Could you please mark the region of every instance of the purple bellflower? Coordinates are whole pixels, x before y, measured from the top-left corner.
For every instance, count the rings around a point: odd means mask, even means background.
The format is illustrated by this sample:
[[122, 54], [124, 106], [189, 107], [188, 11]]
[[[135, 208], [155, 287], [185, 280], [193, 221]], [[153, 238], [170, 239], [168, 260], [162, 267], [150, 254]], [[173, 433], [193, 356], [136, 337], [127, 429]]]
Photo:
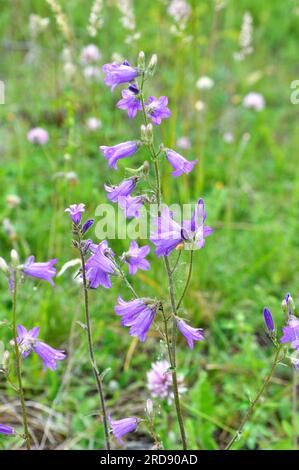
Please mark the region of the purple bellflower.
[[143, 205], [143, 203], [146, 198], [146, 196], [138, 195], [140, 196], [131, 197], [130, 195], [126, 196], [123, 196], [118, 198], [118, 203], [121, 208], [124, 212], [125, 217], [130, 219], [131, 218], [139, 218], [141, 214], [140, 215], [140, 211]]
[[119, 85], [124, 83], [133, 81], [138, 75], [138, 70], [130, 65], [130, 64], [126, 61], [122, 63], [115, 62], [110, 64], [105, 64], [102, 69], [106, 76], [104, 82], [108, 86], [110, 86], [112, 92]]
[[128, 157], [132, 155], [137, 151], [139, 144], [137, 141], [127, 141], [110, 147], [108, 146], [100, 146], [100, 150], [103, 154], [107, 160], [110, 168], [118, 169], [117, 164], [117, 160]]
[[85, 204], [81, 203], [79, 204], [73, 204], [69, 206], [69, 207], [65, 209], [65, 212], [69, 212], [71, 218], [74, 223], [74, 224], [78, 225], [80, 222], [82, 217], [82, 213], [86, 212], [85, 211]]
[[[64, 360], [66, 356], [63, 350], [57, 350], [45, 343], [40, 341], [37, 339], [40, 329], [39, 327], [35, 327], [28, 331], [24, 326], [18, 324], [17, 329], [18, 336], [17, 341], [20, 352], [23, 358], [27, 358], [32, 350], [41, 358], [43, 362], [43, 366], [44, 370], [48, 368], [54, 371], [57, 367], [57, 360]], [[14, 339], [11, 342], [12, 346], [14, 343]]]
[[15, 430], [11, 427], [4, 424], [1, 424], [0, 422], [0, 434], [5, 435], [15, 435]]
[[299, 348], [299, 319], [293, 315], [290, 315], [288, 319], [288, 326], [284, 327], [283, 328], [283, 335], [281, 339], [280, 340], [281, 343], [291, 343], [292, 348], [298, 350]]
[[94, 219], [89, 219], [83, 224], [82, 229], [83, 234], [85, 234], [93, 224], [94, 223]]
[[145, 271], [150, 269], [150, 263], [144, 258], [150, 253], [150, 246], [146, 245], [140, 248], [139, 247], [136, 241], [132, 240], [130, 244], [130, 247], [127, 253], [124, 253], [123, 258], [129, 266], [129, 274], [133, 275], [140, 269]]
[[130, 432], [134, 432], [136, 429], [140, 421], [138, 418], [134, 417], [127, 418], [119, 420], [112, 420], [110, 416], [108, 418], [111, 430], [114, 436], [117, 440], [120, 445], [124, 445], [124, 443], [121, 437]]
[[185, 337], [186, 339], [190, 349], [194, 349], [194, 341], [200, 341], [204, 340], [203, 329], [199, 328], [194, 328], [189, 325], [183, 320], [182, 319], [177, 317], [177, 326], [180, 331]]
[[48, 281], [54, 288], [55, 285], [52, 279], [56, 274], [56, 270], [53, 266], [59, 261], [56, 259], [49, 260], [48, 262], [43, 262], [35, 263], [35, 256], [30, 256], [25, 263], [22, 268], [23, 273], [28, 276], [35, 278], [42, 279]]
[[161, 213], [161, 217], [157, 217], [156, 222], [157, 227], [157, 231], [151, 234], [150, 240], [156, 247], [155, 252], [158, 258], [163, 255], [168, 256], [170, 252], [178, 246], [183, 241], [182, 230], [181, 226], [173, 220], [173, 213], [166, 206]]
[[121, 322], [122, 326], [126, 326], [130, 327], [130, 335], [135, 336], [139, 338], [141, 342], [145, 341], [148, 331], [153, 321], [157, 311], [157, 308], [154, 304], [150, 306], [145, 303], [143, 299], [135, 299], [131, 301], [125, 302], [119, 295], [118, 300], [118, 304], [115, 308], [115, 313], [123, 318]]
[[180, 176], [185, 173], [187, 174], [191, 172], [192, 171], [194, 166], [197, 162], [197, 160], [189, 161], [176, 152], [170, 149], [165, 148], [165, 151], [167, 159], [173, 168], [172, 176], [176, 177]]
[[100, 285], [106, 288], [111, 288], [112, 286], [110, 276], [111, 275], [116, 273], [116, 269], [113, 261], [106, 256], [107, 252], [111, 253], [106, 240], [104, 240], [98, 245], [92, 249], [93, 253], [90, 257], [86, 262], [85, 266], [86, 270], [86, 277], [89, 282], [89, 288], [96, 289]]
[[119, 198], [128, 196], [135, 189], [137, 181], [138, 181], [138, 177], [135, 176], [124, 180], [117, 186], [111, 186], [104, 184], [104, 188], [108, 194], [107, 193], [107, 197], [110, 201], [114, 202], [118, 202]]
[[153, 96], [150, 96], [145, 106], [147, 117], [151, 119], [154, 125], [160, 125], [163, 119], [169, 118], [171, 114], [170, 110], [167, 106], [168, 102], [168, 98], [165, 96], [161, 96], [161, 97], [157, 99]]
[[138, 98], [139, 91], [137, 87], [132, 85], [128, 89], [122, 90], [122, 98], [119, 102], [118, 100], [117, 106], [118, 108], [123, 110], [127, 110], [128, 114], [128, 117], [131, 119], [135, 117], [137, 113], [137, 112], [142, 110], [142, 106], [139, 97]]
[[269, 309], [265, 308], [264, 308], [263, 312], [264, 318], [265, 323], [267, 328], [270, 333], [272, 333], [275, 331], [275, 327], [272, 315]]

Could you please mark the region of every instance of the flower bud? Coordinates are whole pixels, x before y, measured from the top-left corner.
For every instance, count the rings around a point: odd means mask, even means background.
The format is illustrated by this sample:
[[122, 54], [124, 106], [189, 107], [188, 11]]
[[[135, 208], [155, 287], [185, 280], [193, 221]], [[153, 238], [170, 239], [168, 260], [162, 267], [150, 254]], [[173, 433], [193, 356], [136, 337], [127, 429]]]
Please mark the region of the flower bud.
[[151, 399], [148, 399], [146, 403], [146, 412], [149, 417], [151, 417], [153, 413], [153, 403]]
[[266, 308], [265, 307], [263, 311], [264, 319], [265, 323], [267, 328], [270, 333], [272, 333], [275, 331], [275, 327], [272, 315], [270, 311]]
[[148, 75], [153, 76], [156, 70], [156, 69], [158, 58], [156, 54], [153, 54], [148, 65], [147, 70]]
[[144, 161], [143, 166], [143, 174], [146, 175], [149, 173], [150, 166], [148, 161]]
[[150, 142], [152, 141], [153, 137], [153, 126], [150, 122], [148, 125], [147, 123], [146, 130], [146, 140]]
[[146, 139], [146, 127], [145, 125], [141, 125], [140, 129], [141, 133], [141, 141], [145, 141]]
[[83, 224], [82, 229], [82, 233], [85, 234], [93, 224], [94, 223], [94, 219], [90, 219], [88, 220]]
[[140, 51], [138, 57], [138, 68], [142, 69], [143, 71], [145, 67], [145, 55], [143, 51]]
[[0, 269], [5, 275], [9, 275], [9, 268], [5, 260], [1, 257], [0, 258]]
[[11, 251], [11, 257], [12, 263], [15, 267], [16, 266], [19, 264], [19, 256], [16, 250], [14, 249], [12, 250]]
[[10, 355], [9, 351], [5, 350], [7, 351], [4, 351], [2, 359], [2, 367], [4, 371], [8, 371], [9, 367], [9, 363]]

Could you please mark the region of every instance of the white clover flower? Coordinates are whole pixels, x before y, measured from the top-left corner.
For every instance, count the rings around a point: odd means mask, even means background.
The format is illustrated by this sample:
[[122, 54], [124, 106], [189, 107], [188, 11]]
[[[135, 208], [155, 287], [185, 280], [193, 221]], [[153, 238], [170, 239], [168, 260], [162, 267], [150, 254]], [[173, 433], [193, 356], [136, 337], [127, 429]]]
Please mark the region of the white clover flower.
[[214, 80], [211, 78], [207, 76], [203, 76], [199, 78], [196, 83], [196, 87], [201, 90], [208, 90], [214, 87]]
[[262, 94], [254, 92], [251, 92], [245, 96], [243, 100], [243, 106], [247, 108], [253, 109], [256, 111], [260, 111], [264, 109], [265, 105], [265, 100]]

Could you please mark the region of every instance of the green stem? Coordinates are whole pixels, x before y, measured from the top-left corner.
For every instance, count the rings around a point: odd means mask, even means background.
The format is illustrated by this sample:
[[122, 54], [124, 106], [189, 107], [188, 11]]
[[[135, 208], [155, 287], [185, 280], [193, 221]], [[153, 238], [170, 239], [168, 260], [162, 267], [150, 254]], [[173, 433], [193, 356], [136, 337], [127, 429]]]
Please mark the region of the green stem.
[[88, 343], [90, 360], [92, 365], [93, 372], [95, 377], [97, 388], [100, 400], [101, 410], [102, 408], [103, 421], [105, 436], [106, 449], [110, 451], [110, 444], [107, 413], [104, 396], [102, 381], [101, 377], [96, 364], [93, 346], [89, 306], [88, 289], [87, 284], [85, 262], [84, 256], [81, 245], [81, 240], [79, 240], [80, 249], [79, 247], [82, 267], [83, 288], [84, 292], [85, 315], [87, 331]]
[[23, 388], [22, 382], [21, 363], [21, 357], [19, 347], [17, 341], [17, 322], [16, 318], [17, 298], [17, 276], [15, 271], [13, 271], [13, 285], [14, 283], [13, 292], [13, 330], [14, 346], [16, 358], [16, 371], [18, 383], [18, 394], [21, 406], [23, 419], [24, 435], [24, 439], [27, 450], [31, 450], [30, 437], [28, 426], [28, 421]]
[[238, 429], [235, 434], [226, 447], [225, 450], [230, 450], [233, 445], [240, 437], [242, 432], [245, 425], [251, 418], [261, 397], [268, 386], [276, 367], [280, 360], [280, 353], [282, 349], [283, 345], [280, 344], [277, 348], [271, 368], [254, 400], [251, 404], [248, 410], [240, 424]]
[[190, 253], [190, 260], [188, 274], [184, 289], [176, 307], [177, 309], [178, 310], [184, 298], [189, 286], [190, 281], [192, 276], [193, 260], [193, 250], [191, 250]]
[[[172, 310], [173, 323], [172, 324], [172, 336], [171, 343], [167, 332], [166, 338], [172, 375], [173, 391], [177, 417], [179, 425], [183, 449], [187, 451], [187, 442], [182, 412], [180, 402], [176, 369], [176, 338], [177, 334], [176, 313], [176, 305], [173, 281], [172, 273], [169, 262], [168, 257], [164, 255], [164, 262], [166, 269], [169, 289], [169, 293]], [[158, 216], [161, 216], [161, 203], [162, 199], [161, 188], [161, 179], [157, 156], [153, 143], [148, 146], [154, 166], [156, 185], [156, 194], [158, 210]], [[143, 92], [143, 85], [144, 81], [142, 78], [140, 97], [144, 122], [147, 126], [148, 120], [146, 113]]]

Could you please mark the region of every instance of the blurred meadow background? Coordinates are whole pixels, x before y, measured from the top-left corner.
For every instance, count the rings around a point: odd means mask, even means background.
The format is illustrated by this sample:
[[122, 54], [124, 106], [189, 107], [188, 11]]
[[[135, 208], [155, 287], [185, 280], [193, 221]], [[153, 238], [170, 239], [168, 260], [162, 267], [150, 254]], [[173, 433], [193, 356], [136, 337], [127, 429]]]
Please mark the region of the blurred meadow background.
[[[166, 203], [187, 203], [204, 197], [209, 223], [215, 230], [203, 250], [196, 252], [194, 272], [185, 305], [191, 324], [205, 328], [207, 338], [191, 352], [181, 337], [178, 346], [178, 368], [188, 388], [182, 398], [190, 449], [221, 449], [227, 443], [268, 370], [273, 352], [263, 324], [262, 310], [265, 305], [271, 309], [279, 331], [285, 319], [279, 304], [288, 290], [298, 300], [299, 266], [298, 236], [299, 174], [298, 155], [299, 135], [296, 130], [299, 106], [290, 102], [291, 82], [298, 78], [299, 2], [294, 0], [263, 2], [259, 0], [188, 0], [184, 18], [165, 0], [121, 1], [59, 0], [65, 21], [57, 20], [54, 1], [0, 0], [0, 29], [1, 45], [0, 78], [5, 84], [5, 104], [0, 105], [0, 255], [8, 260], [13, 247], [23, 259], [33, 253], [39, 261], [58, 257], [58, 271], [68, 260], [78, 257], [71, 245], [70, 221], [64, 210], [69, 204], [84, 202], [89, 216], [94, 217], [96, 206], [106, 201], [103, 182], [117, 183], [126, 165], [120, 164], [119, 174], [111, 172], [97, 147], [139, 138], [140, 119], [128, 120], [125, 112], [115, 109], [120, 94], [119, 88], [112, 94], [103, 83], [102, 65], [120, 56], [135, 64], [140, 50], [144, 50], [147, 60], [155, 52], [158, 56], [157, 72], [149, 84], [148, 94], [168, 96], [172, 116], [159, 127], [165, 147], [174, 148], [190, 160], [198, 158], [199, 162], [191, 174], [173, 180], [168, 163], [163, 168], [163, 189]], [[71, 267], [56, 279], [55, 291], [46, 283], [26, 281], [19, 292], [18, 319], [27, 327], [41, 325], [43, 340], [68, 352], [68, 360], [59, 364], [57, 373], [42, 371], [40, 359], [32, 355], [24, 362], [23, 373], [31, 430], [36, 446], [53, 449], [98, 449], [104, 447], [101, 426], [96, 416], [98, 403], [88, 358], [85, 333], [77, 322], [83, 321], [80, 287], [74, 280], [77, 267]], [[104, 379], [109, 409], [114, 418], [142, 414], [148, 394], [146, 375], [154, 362], [163, 356], [164, 347], [152, 331], [145, 343], [132, 348], [132, 339], [113, 311], [118, 293], [129, 298], [121, 282], [115, 279], [111, 290], [101, 288], [89, 294], [97, 361], [100, 370], [110, 368]], [[234, 448], [296, 449], [299, 426], [296, 410], [296, 379], [291, 368], [280, 365], [271, 383], [266, 400], [258, 409]], [[166, 279], [151, 249], [151, 271], [137, 273], [131, 281], [145, 297], [166, 293]], [[159, 399], [160, 413], [155, 421], [166, 450], [179, 448], [179, 434], [172, 407]], [[12, 391], [0, 376], [0, 422], [20, 426], [20, 408]], [[0, 275], [1, 304], [0, 320], [11, 319], [11, 300], [5, 277]], [[141, 428], [126, 439], [128, 448], [151, 448], [151, 440]], [[39, 147], [28, 141], [27, 132], [34, 127], [43, 127], [49, 134], [49, 142]], [[93, 64], [83, 64], [79, 54], [88, 43], [99, 47], [100, 56]], [[253, 92], [261, 94], [265, 101], [259, 111], [246, 105], [245, 97]], [[189, 253], [182, 253], [183, 263], [176, 277], [177, 290], [183, 286]], [[22, 441], [0, 437], [0, 449], [18, 448]], [[97, 25], [89, 23], [93, 3], [103, 4]], [[111, 246], [118, 254], [128, 248], [129, 240], [111, 240]], [[10, 331], [3, 324], [0, 338], [9, 350]], [[145, 159], [146, 149], [134, 156], [136, 166]], [[92, 228], [90, 235], [97, 242]]]

